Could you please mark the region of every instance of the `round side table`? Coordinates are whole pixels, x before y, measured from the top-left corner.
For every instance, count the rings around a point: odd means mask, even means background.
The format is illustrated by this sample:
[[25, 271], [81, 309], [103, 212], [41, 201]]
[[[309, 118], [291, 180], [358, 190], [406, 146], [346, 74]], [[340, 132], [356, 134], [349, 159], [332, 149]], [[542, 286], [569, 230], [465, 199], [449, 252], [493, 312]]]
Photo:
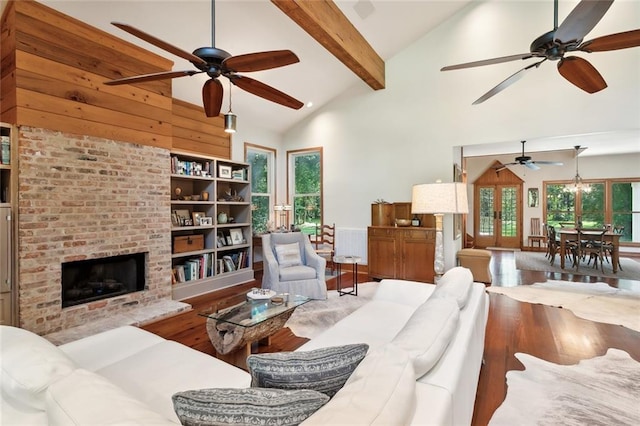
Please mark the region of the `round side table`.
[[[334, 264], [336, 264], [338, 276], [337, 277], [337, 291], [340, 296], [345, 295], [352, 295], [357, 296], [357, 277], [358, 263], [361, 262], [361, 257], [357, 256], [345, 255], [338, 256], [334, 256], [333, 259]], [[352, 271], [353, 287], [349, 290], [346, 291], [342, 290], [342, 278], [341, 270], [343, 264], [349, 264], [353, 265]]]

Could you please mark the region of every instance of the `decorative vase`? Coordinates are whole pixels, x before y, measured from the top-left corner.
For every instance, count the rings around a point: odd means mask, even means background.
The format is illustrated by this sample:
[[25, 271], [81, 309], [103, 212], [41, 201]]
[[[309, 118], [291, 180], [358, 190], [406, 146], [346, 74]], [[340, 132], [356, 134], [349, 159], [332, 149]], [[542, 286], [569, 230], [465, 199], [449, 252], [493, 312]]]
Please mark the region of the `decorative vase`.
[[228, 217], [226, 213], [224, 212], [220, 212], [218, 215], [218, 223], [221, 224], [226, 224], [228, 220]]
[[204, 201], [208, 201], [209, 197], [209, 193], [206, 191], [202, 191], [201, 195], [201, 199]]

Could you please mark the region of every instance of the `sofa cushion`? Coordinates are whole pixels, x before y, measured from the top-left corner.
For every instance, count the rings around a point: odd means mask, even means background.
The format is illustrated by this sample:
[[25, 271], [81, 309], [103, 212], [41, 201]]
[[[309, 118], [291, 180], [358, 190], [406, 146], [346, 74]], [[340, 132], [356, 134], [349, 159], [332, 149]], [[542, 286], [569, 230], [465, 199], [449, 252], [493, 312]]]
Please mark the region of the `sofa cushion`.
[[410, 423], [414, 413], [416, 404], [415, 386], [416, 388], [415, 375], [412, 363], [407, 353], [399, 348], [388, 344], [378, 349], [371, 351], [358, 366], [341, 390], [324, 406], [303, 423], [307, 425], [404, 425]]
[[296, 266], [285, 267], [279, 269], [279, 273], [280, 281], [293, 281], [313, 279], [316, 278], [316, 271], [313, 267], [302, 265], [298, 265]]
[[275, 244], [275, 250], [276, 258], [280, 267], [285, 268], [287, 267], [301, 265], [302, 263], [300, 252], [300, 248], [299, 243], [295, 243], [285, 244]]
[[473, 282], [473, 277], [472, 273], [469, 269], [462, 267], [454, 267], [445, 273], [438, 282], [431, 298], [447, 297], [451, 297], [455, 299], [460, 309], [462, 309], [466, 306], [470, 293]]
[[319, 392], [311, 390], [289, 390], [258, 388], [235, 389], [231, 388], [218, 388], [186, 391], [177, 393], [172, 397], [176, 412], [183, 426], [226, 425], [264, 425], [268, 424], [284, 426], [291, 425], [297, 425], [314, 413], [328, 401], [329, 397]]
[[77, 369], [71, 374], [51, 385], [46, 392], [46, 408], [49, 425], [89, 425], [93, 424], [150, 425], [175, 425], [175, 424], [154, 411], [100, 375], [83, 369]]
[[251, 355], [247, 358], [247, 366], [252, 378], [252, 386], [257, 387], [288, 389], [309, 389], [321, 392], [331, 397], [341, 388], [358, 365], [366, 355], [369, 347], [367, 344], [350, 344], [352, 345], [336, 346], [307, 351], [270, 353]]
[[45, 391], [51, 384], [72, 373], [76, 367], [73, 362], [57, 347], [42, 337], [23, 329], [7, 326], [0, 326], [0, 344], [2, 348], [1, 376], [2, 390], [4, 394], [30, 407], [43, 410], [45, 406]]
[[456, 301], [451, 298], [430, 298], [420, 306], [419, 306], [401, 330], [394, 338], [391, 343], [407, 351], [413, 363], [417, 379], [428, 372], [438, 361], [454, 336], [458, 327], [460, 312]]

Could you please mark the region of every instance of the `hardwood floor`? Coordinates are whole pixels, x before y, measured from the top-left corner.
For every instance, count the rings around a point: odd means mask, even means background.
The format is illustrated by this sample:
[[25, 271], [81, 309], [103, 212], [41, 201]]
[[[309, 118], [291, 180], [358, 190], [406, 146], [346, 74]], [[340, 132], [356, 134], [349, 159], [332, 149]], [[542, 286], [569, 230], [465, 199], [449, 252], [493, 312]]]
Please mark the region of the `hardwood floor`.
[[[636, 360], [640, 362], [640, 333], [621, 326], [597, 323], [579, 318], [568, 310], [552, 307], [518, 302], [506, 296], [490, 294], [490, 308], [486, 332], [484, 362], [480, 374], [473, 421], [473, 426], [482, 426], [487, 424], [496, 408], [503, 402], [507, 389], [505, 375], [508, 370], [522, 370], [523, 366], [513, 355], [518, 352], [526, 353], [551, 362], [562, 364], [574, 364], [581, 360], [603, 355], [609, 347], [626, 351]], [[146, 325], [143, 328], [169, 339], [174, 340], [209, 354], [216, 354], [206, 334], [204, 318], [198, 316], [197, 312], [225, 298], [260, 285], [257, 281], [188, 300], [193, 307], [192, 311]], [[491, 267], [494, 286], [506, 286], [523, 285], [550, 280], [561, 280], [577, 282], [606, 282], [615, 288], [622, 283], [640, 283], [623, 280], [593, 277], [571, 274], [516, 270], [514, 254], [509, 251], [493, 251]], [[289, 351], [295, 349], [308, 340], [292, 334], [286, 327], [272, 337], [270, 346], [257, 348], [261, 352]], [[351, 274], [344, 274], [343, 283], [350, 284]], [[335, 290], [335, 278], [328, 281], [328, 287]], [[369, 281], [369, 276], [360, 275], [359, 282]]]

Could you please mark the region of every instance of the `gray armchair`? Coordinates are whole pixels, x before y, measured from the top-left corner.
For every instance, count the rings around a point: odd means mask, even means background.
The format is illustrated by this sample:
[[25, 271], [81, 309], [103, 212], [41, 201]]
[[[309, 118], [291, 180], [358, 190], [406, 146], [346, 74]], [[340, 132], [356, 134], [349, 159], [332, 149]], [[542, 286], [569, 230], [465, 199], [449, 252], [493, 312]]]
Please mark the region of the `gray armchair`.
[[278, 293], [284, 293], [304, 295], [313, 299], [327, 299], [327, 290], [325, 276], [326, 260], [318, 255], [313, 248], [307, 236], [299, 232], [281, 233], [263, 234], [262, 239], [263, 263], [263, 272], [262, 287], [274, 290]]

